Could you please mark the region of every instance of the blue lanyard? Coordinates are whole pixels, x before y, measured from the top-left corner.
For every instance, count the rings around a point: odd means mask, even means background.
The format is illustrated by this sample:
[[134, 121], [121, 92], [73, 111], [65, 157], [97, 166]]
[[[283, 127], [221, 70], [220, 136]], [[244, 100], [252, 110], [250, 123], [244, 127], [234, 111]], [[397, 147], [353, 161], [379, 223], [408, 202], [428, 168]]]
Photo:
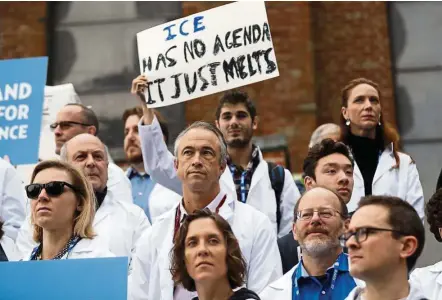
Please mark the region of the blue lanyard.
[[[296, 298], [300, 297], [299, 296], [299, 292], [298, 279], [299, 278], [302, 276], [302, 257], [298, 265], [298, 266], [295, 271], [296, 273], [296, 277], [294, 281], [294, 286]], [[334, 270], [332, 278], [332, 280], [330, 288], [331, 290], [335, 290], [334, 289], [336, 282], [338, 271], [337, 267], [339, 266], [339, 262], [340, 261], [336, 261], [334, 265]], [[339, 256], [338, 259], [339, 260]]]
[[[69, 255], [72, 250], [81, 239], [81, 237], [80, 236], [76, 236], [72, 238], [71, 238], [65, 248], [58, 254], [53, 258], [55, 260], [60, 259], [67, 253], [69, 257]], [[37, 260], [37, 257], [41, 249], [42, 245], [40, 243], [40, 245], [34, 248], [31, 254], [30, 260]]]

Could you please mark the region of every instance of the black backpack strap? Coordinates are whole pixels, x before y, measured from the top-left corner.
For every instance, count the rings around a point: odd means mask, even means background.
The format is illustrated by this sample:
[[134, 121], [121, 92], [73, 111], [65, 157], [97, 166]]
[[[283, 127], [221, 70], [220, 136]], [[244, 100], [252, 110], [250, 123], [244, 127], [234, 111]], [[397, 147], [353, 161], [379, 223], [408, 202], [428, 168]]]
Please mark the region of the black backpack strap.
[[268, 162], [269, 177], [271, 182], [272, 188], [274, 190], [275, 194], [276, 204], [277, 208], [276, 212], [277, 220], [277, 224], [278, 232], [280, 227], [281, 219], [281, 213], [280, 209], [281, 203], [281, 197], [284, 185], [285, 176], [285, 172], [284, 168], [280, 165], [275, 164], [271, 162]]

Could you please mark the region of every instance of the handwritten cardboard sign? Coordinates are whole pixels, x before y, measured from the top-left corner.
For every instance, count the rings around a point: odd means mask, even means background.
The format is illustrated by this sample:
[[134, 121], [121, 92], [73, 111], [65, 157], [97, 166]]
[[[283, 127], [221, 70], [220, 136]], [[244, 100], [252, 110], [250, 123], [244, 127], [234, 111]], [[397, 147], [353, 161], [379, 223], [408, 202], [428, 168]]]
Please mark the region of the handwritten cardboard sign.
[[145, 30], [137, 34], [139, 60], [141, 74], [145, 74], [148, 79], [148, 87], [145, 94], [147, 104], [151, 107], [158, 107], [170, 105], [272, 78], [279, 76], [278, 69], [264, 2], [236, 2], [183, 18]]

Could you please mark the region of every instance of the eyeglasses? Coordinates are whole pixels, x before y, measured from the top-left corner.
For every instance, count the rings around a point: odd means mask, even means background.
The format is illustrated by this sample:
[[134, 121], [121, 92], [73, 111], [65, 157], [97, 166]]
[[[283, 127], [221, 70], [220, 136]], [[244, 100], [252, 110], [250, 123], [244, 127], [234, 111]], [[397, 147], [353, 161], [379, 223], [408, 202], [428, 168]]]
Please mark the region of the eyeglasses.
[[353, 236], [354, 236], [357, 244], [360, 244], [366, 240], [367, 240], [368, 236], [373, 233], [382, 231], [393, 232], [402, 235], [409, 235], [406, 233], [401, 231], [390, 229], [383, 228], [367, 227], [361, 227], [352, 232], [347, 232], [340, 236], [339, 240], [342, 247], [345, 247], [346, 242]]
[[319, 217], [322, 219], [328, 219], [334, 216], [338, 215], [342, 216], [342, 214], [336, 210], [335, 209], [323, 207], [324, 208], [319, 208], [315, 209], [311, 208], [298, 211], [297, 214], [297, 219], [299, 220], [306, 221], [311, 220], [314, 214], [314, 212], [317, 212]]
[[87, 124], [78, 122], [70, 121], [60, 121], [62, 122], [57, 122], [50, 124], [50, 128], [53, 130], [55, 130], [59, 125], [61, 130], [65, 130], [73, 126], [74, 125], [88, 126], [92, 126], [91, 124]]
[[28, 185], [25, 188], [27, 196], [30, 199], [37, 199], [43, 188], [49, 196], [54, 197], [61, 195], [64, 191], [64, 186], [68, 186], [70, 188], [74, 191], [78, 191], [77, 188], [70, 184], [66, 182], [60, 181], [54, 181], [44, 184], [40, 184], [36, 183]]

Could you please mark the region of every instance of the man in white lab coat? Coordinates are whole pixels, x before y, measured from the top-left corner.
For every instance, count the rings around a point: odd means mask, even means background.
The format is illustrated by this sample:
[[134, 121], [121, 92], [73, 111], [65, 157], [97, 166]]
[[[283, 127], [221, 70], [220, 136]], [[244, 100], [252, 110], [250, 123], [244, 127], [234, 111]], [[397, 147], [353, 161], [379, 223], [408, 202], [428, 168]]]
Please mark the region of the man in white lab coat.
[[366, 287], [357, 287], [348, 295], [347, 300], [371, 299], [390, 299], [419, 300], [426, 299], [420, 286], [408, 281], [408, 274], [413, 268], [423, 249], [425, 241], [425, 230], [417, 212], [412, 205], [402, 199], [391, 196], [366, 196], [359, 201], [358, 207], [352, 217], [347, 231], [342, 238], [348, 250], [350, 262], [350, 272], [352, 276], [365, 282]]
[[177, 174], [182, 182], [183, 200], [176, 204], [173, 209], [159, 217], [152, 227], [146, 231], [140, 239], [133, 257], [129, 279], [129, 299], [138, 300], [146, 299], [177, 300], [191, 300], [196, 294], [187, 291], [181, 286], [174, 286], [170, 270], [170, 252], [172, 248], [174, 237], [185, 215], [199, 209], [207, 207], [227, 220], [239, 242], [242, 253], [248, 265], [246, 283], [247, 287], [255, 292], [259, 292], [269, 283], [282, 275], [281, 262], [276, 243], [276, 235], [269, 220], [265, 215], [254, 208], [236, 200], [235, 193], [220, 186], [219, 178], [226, 168], [226, 159], [227, 153], [221, 132], [211, 124], [204, 122], [196, 122], [181, 133], [175, 143], [175, 166]]
[[[79, 134], [64, 144], [61, 150], [61, 159], [68, 162], [82, 170], [93, 187], [97, 201], [97, 211], [93, 222], [94, 230], [101, 242], [107, 244], [110, 251], [117, 256], [126, 256], [130, 257], [137, 241], [144, 231], [151, 226], [143, 210], [134, 204], [119, 198], [115, 198], [114, 192], [107, 187], [108, 179], [108, 162], [107, 155], [104, 144], [95, 136], [88, 134]], [[32, 232], [29, 217], [21, 229], [17, 241], [17, 245], [22, 256], [28, 253], [37, 245], [32, 238]]]
[[[99, 124], [98, 119], [93, 110], [88, 107], [78, 103], [72, 103], [66, 105], [57, 113], [55, 122], [50, 125], [50, 126], [54, 133], [55, 142], [56, 146], [55, 151], [57, 155], [60, 155], [61, 147], [68, 141], [79, 134], [86, 133], [97, 136], [99, 131]], [[107, 153], [109, 159], [108, 172], [108, 181], [107, 185], [108, 189], [112, 191], [117, 199], [121, 201], [133, 202], [131, 186], [130, 182], [121, 168], [112, 162], [109, 154]]]
[[[221, 185], [237, 193], [237, 200], [251, 205], [269, 217], [279, 237], [283, 236], [291, 230], [293, 211], [296, 202], [300, 195], [299, 191], [295, 184], [290, 171], [280, 166], [276, 166], [265, 161], [259, 148], [252, 143], [253, 132], [258, 129], [258, 118], [255, 106], [246, 93], [233, 91], [225, 93], [221, 99], [216, 112], [216, 125], [222, 133], [227, 145], [228, 158], [226, 170], [222, 174]], [[159, 183], [177, 193], [182, 194], [182, 188], [173, 166], [174, 157], [168, 150], [162, 138], [161, 129], [157, 119], [151, 110], [147, 106], [144, 100], [143, 92], [147, 85], [147, 78], [142, 74], [134, 80], [132, 86], [132, 93], [139, 95], [144, 112], [144, 116], [139, 125], [139, 130], [145, 167], [150, 171], [150, 175]]]

